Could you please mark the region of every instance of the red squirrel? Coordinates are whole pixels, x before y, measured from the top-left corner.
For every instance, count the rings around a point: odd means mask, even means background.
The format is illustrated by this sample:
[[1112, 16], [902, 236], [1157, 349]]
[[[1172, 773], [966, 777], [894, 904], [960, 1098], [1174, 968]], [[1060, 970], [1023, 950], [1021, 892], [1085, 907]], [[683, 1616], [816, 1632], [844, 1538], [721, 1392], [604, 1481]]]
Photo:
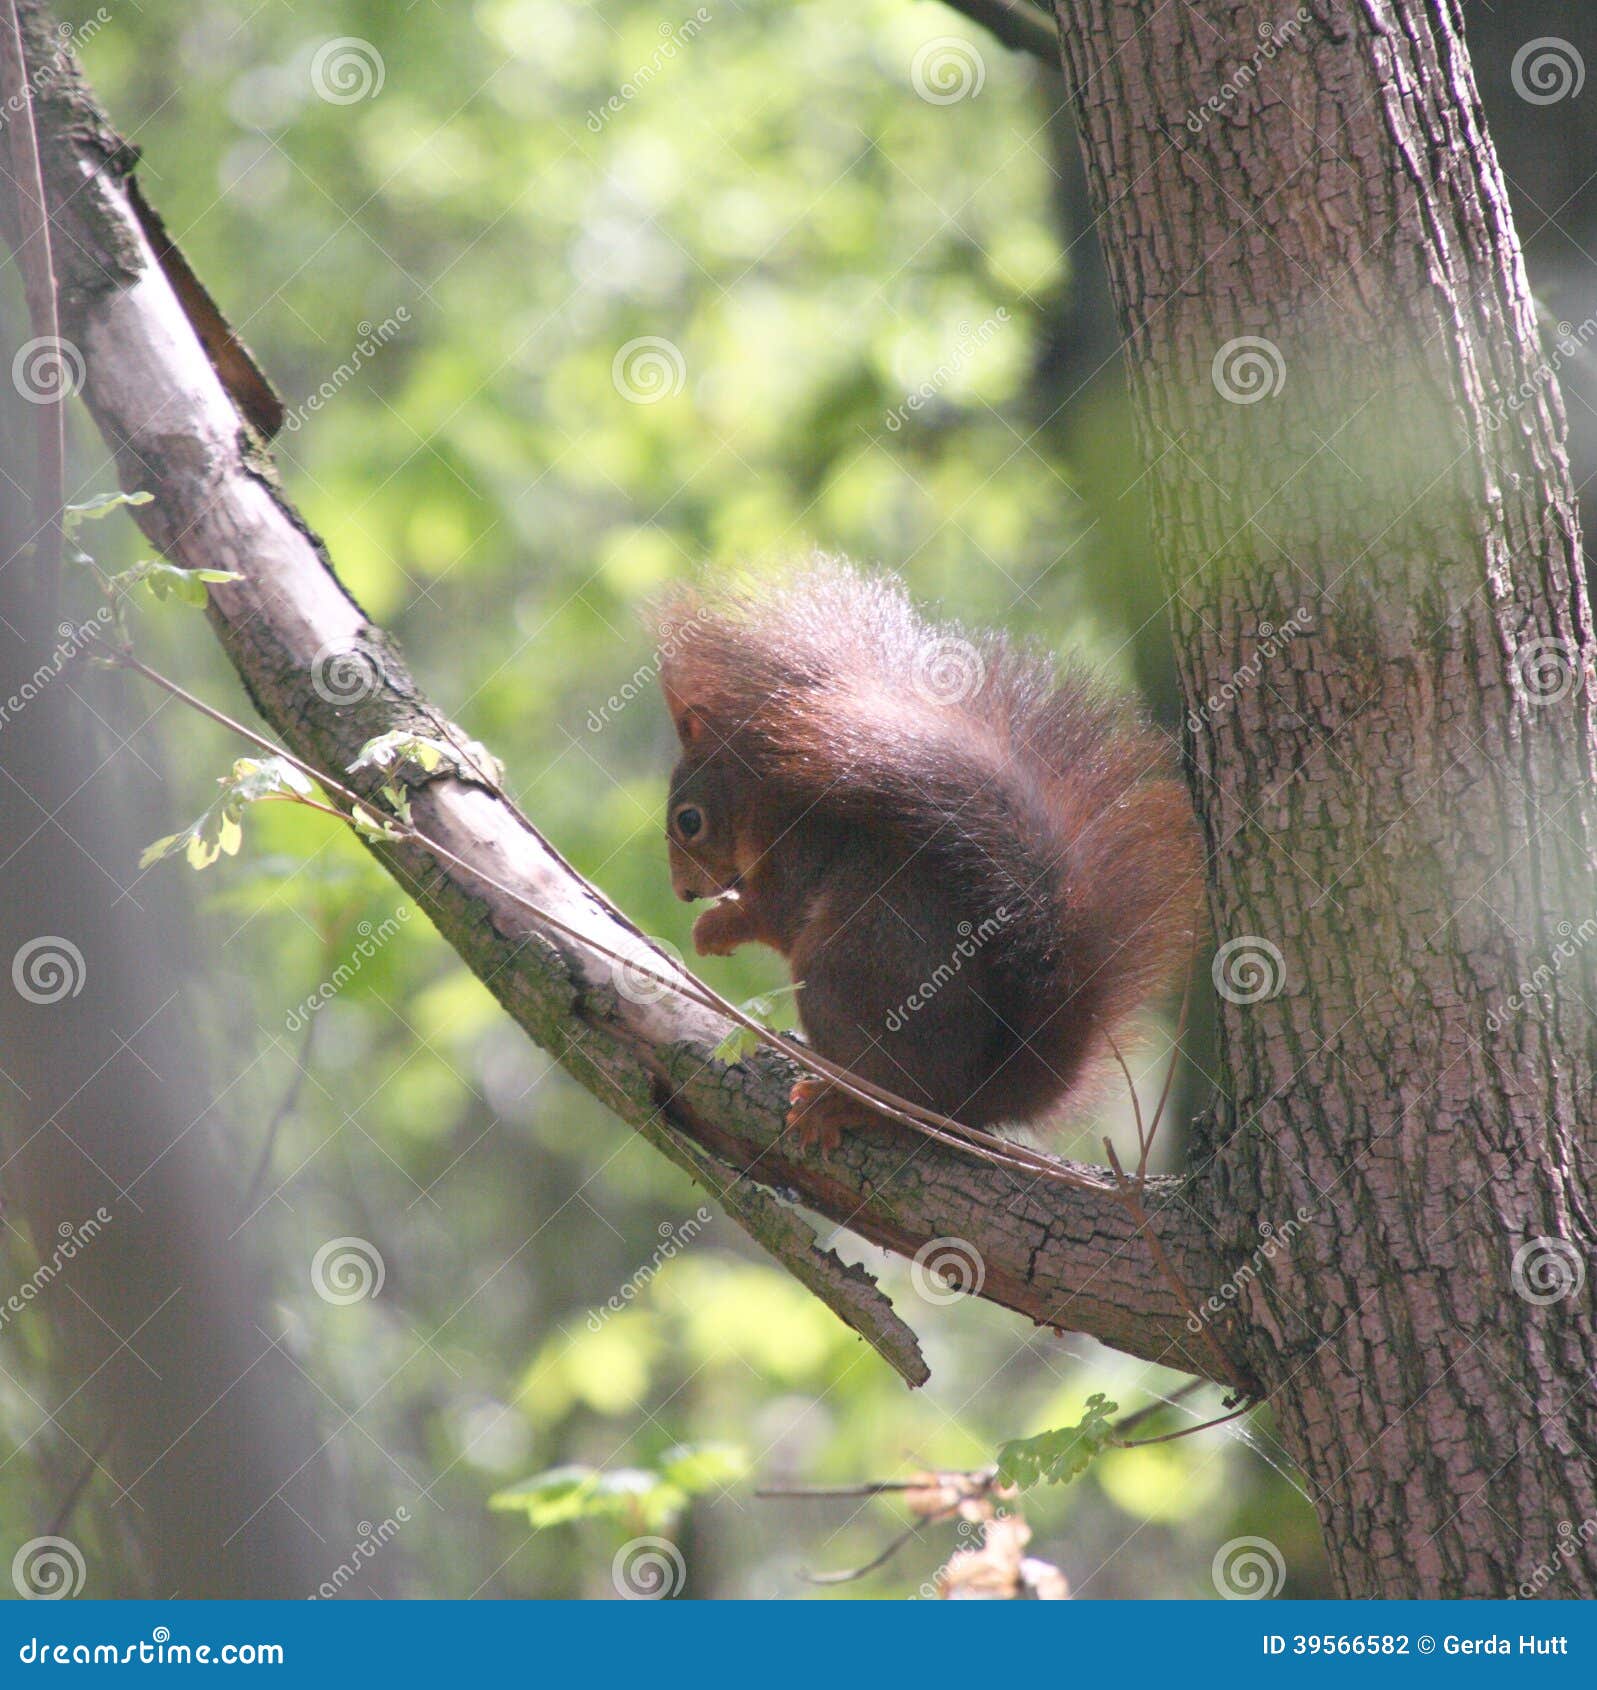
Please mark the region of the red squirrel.
[[[1169, 775], [1163, 738], [1080, 674], [1060, 674], [1049, 654], [922, 618], [898, 580], [821, 557], [795, 576], [710, 598], [685, 587], [654, 609], [662, 689], [682, 747], [670, 784], [667, 835], [673, 889], [681, 899], [718, 898], [692, 929], [698, 953], [723, 956], [748, 941], [768, 944], [790, 963], [804, 1036], [820, 1054], [912, 1102], [975, 1127], [1027, 1126], [1079, 1096], [1118, 1022], [1178, 978], [1191, 959], [1199, 920], [1200, 840], [1186, 790]], [[788, 1125], [827, 1155], [870, 1111], [822, 1080], [797, 1082]]]

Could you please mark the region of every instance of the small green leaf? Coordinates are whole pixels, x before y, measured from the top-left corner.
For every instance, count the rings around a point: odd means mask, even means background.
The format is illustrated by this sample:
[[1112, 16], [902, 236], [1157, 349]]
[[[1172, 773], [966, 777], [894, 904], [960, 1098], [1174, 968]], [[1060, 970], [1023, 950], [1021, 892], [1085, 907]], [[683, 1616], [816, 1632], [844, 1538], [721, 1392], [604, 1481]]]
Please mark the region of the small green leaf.
[[220, 847], [206, 839], [202, 832], [198, 828], [189, 834], [185, 853], [188, 864], [197, 871], [202, 870], [215, 861], [220, 853]]
[[1057, 1429], [1030, 1438], [1006, 1442], [998, 1451], [998, 1476], [1001, 1482], [1025, 1489], [1040, 1483], [1066, 1483], [1080, 1475], [1110, 1440], [1113, 1429], [1110, 1417], [1118, 1412], [1118, 1405], [1096, 1392], [1087, 1399], [1085, 1417], [1075, 1426]]
[[236, 856], [242, 842], [243, 832], [242, 827], [235, 814], [225, 809], [221, 816], [217, 837], [217, 843], [220, 851], [230, 856]]
[[200, 568], [187, 571], [191, 578], [209, 584], [215, 584], [245, 580], [245, 576], [239, 572], [208, 568]]
[[375, 812], [358, 805], [351, 809], [350, 820], [357, 833], [370, 840], [398, 841], [405, 837], [394, 829]]
[[715, 1061], [725, 1064], [734, 1064], [753, 1054], [759, 1047], [762, 1041], [757, 1030], [736, 1025], [729, 1034], [715, 1046], [712, 1054]]
[[145, 506], [153, 502], [153, 495], [145, 490], [132, 493], [111, 493], [83, 503], [67, 504], [63, 514], [63, 528], [70, 534], [85, 522], [100, 520], [117, 510]]
[[138, 865], [140, 869], [147, 868], [184, 848], [190, 836], [188, 831], [184, 831], [159, 838], [144, 849], [140, 856]]

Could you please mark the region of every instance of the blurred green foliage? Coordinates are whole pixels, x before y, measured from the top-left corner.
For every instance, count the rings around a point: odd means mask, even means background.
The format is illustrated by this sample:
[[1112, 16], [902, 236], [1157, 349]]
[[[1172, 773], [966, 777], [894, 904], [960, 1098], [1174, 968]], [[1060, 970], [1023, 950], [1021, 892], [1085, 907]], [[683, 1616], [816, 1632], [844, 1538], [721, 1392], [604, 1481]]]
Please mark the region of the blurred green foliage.
[[[98, 31], [84, 53], [91, 79], [143, 156], [146, 190], [283, 395], [296, 421], [277, 446], [283, 478], [364, 606], [396, 632], [429, 692], [507, 762], [512, 791], [570, 857], [651, 931], [686, 949], [690, 913], [669, 896], [659, 818], [672, 736], [653, 693], [638, 600], [683, 573], [824, 547], [895, 568], [952, 614], [1017, 627], [1116, 669], [1124, 630], [1087, 601], [1072, 560], [1087, 527], [1065, 466], [1023, 420], [1038, 320], [1070, 276], [1050, 194], [1045, 83], [1036, 71], [930, 0], [709, 1], [702, 26], [634, 0], [482, 0], [459, 6], [148, 1]], [[612, 1552], [636, 1519], [556, 1524], [489, 1501], [536, 1474], [666, 1473], [684, 1444], [742, 1451], [646, 1519], [672, 1523], [693, 1595], [809, 1595], [802, 1573], [867, 1561], [899, 1527], [890, 1503], [756, 1502], [751, 1483], [838, 1483], [989, 1463], [1001, 1441], [1077, 1422], [1094, 1390], [1131, 1409], [1176, 1376], [1019, 1323], [991, 1305], [921, 1303], [903, 1265], [850, 1240], [923, 1335], [934, 1381], [914, 1396], [847, 1330], [717, 1217], [657, 1272], [640, 1273], [702, 1197], [523, 1038], [421, 919], [398, 923], [399, 894], [351, 840], [318, 816], [271, 804], [253, 813], [245, 852], [188, 881], [203, 931], [196, 994], [220, 1104], [203, 1125], [237, 1175], [239, 1243], [272, 1284], [286, 1346], [320, 1387], [344, 1537], [409, 1511], [350, 1588], [426, 1596], [610, 1595]], [[1088, 1596], [1210, 1595], [1213, 1551], [1239, 1531], [1264, 1532], [1286, 1549], [1295, 1593], [1319, 1588], [1313, 1518], [1268, 1451], [1231, 1431], [1102, 1457], [1077, 1484], [1027, 1497], [1034, 1546]], [[154, 720], [137, 740], [175, 828], [205, 808], [240, 748], [206, 722], [139, 694]], [[140, 648], [225, 708], [248, 711], [199, 618], [159, 605], [138, 615]], [[383, 1293], [342, 1307], [314, 1294], [309, 1264], [326, 1240], [355, 1236], [382, 1252]], [[0, 1472], [0, 1515], [15, 1525], [42, 1515], [26, 1440], [50, 1437], [20, 1386], [5, 1386], [5, 1421], [23, 1451]], [[916, 92], [916, 53], [944, 37], [980, 55], [980, 91], [942, 104]], [[913, 1592], [955, 1545], [937, 1530], [847, 1595]], [[320, 98], [316, 55], [333, 36], [353, 37], [373, 85], [361, 98]], [[782, 983], [765, 954], [705, 964], [707, 978], [739, 1000]], [[100, 445], [83, 430], [81, 499], [113, 485]], [[31, 1318], [10, 1341], [23, 1366], [48, 1338]], [[302, 1008], [342, 964], [345, 984], [312, 1012]], [[640, 404], [623, 390], [649, 378], [664, 394]], [[616, 362], [639, 339], [655, 366]]]

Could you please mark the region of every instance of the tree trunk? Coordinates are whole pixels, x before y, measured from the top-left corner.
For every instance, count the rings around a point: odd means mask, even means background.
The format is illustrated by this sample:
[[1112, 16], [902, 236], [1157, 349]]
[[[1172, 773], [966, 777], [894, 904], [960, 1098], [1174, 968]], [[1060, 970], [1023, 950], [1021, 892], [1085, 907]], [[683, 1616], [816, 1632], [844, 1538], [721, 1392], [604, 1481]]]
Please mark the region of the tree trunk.
[[[1556, 387], [1538, 342], [1515, 237], [1453, 6], [1438, 0], [1319, 0], [1295, 13], [1221, 1], [1153, 8], [1104, 0], [1058, 0], [1064, 55], [1130, 362], [1134, 405], [1153, 479], [1154, 532], [1170, 589], [1195, 786], [1210, 849], [1226, 1096], [1200, 1130], [1192, 1202], [1239, 1269], [1227, 1338], [1271, 1391], [1286, 1442], [1308, 1475], [1340, 1589], [1364, 1597], [1597, 1594], [1597, 1425], [1590, 1191], [1596, 955], [1592, 632]], [[1280, 1243], [1258, 1264], [1263, 1228]]]

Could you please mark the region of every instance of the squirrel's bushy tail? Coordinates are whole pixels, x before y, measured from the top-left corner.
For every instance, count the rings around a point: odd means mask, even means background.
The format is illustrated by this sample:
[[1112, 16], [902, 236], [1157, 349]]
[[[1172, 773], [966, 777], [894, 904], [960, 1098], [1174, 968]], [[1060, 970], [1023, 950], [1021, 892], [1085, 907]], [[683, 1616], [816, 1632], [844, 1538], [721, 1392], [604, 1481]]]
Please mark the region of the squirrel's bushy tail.
[[711, 598], [680, 590], [655, 610], [662, 684], [674, 712], [694, 708], [751, 769], [788, 793], [795, 802], [904, 840], [906, 856], [935, 867], [971, 914], [1003, 907], [1010, 917], [995, 945], [1011, 987], [995, 1010], [1041, 1063], [1070, 1082], [1105, 1030], [1176, 981], [1194, 953], [1201, 883], [1198, 830], [1185, 789], [1171, 777], [1164, 738], [1083, 675], [1059, 672], [1050, 654], [921, 617], [896, 577], [863, 574], [840, 560], [819, 558], [801, 572]]

